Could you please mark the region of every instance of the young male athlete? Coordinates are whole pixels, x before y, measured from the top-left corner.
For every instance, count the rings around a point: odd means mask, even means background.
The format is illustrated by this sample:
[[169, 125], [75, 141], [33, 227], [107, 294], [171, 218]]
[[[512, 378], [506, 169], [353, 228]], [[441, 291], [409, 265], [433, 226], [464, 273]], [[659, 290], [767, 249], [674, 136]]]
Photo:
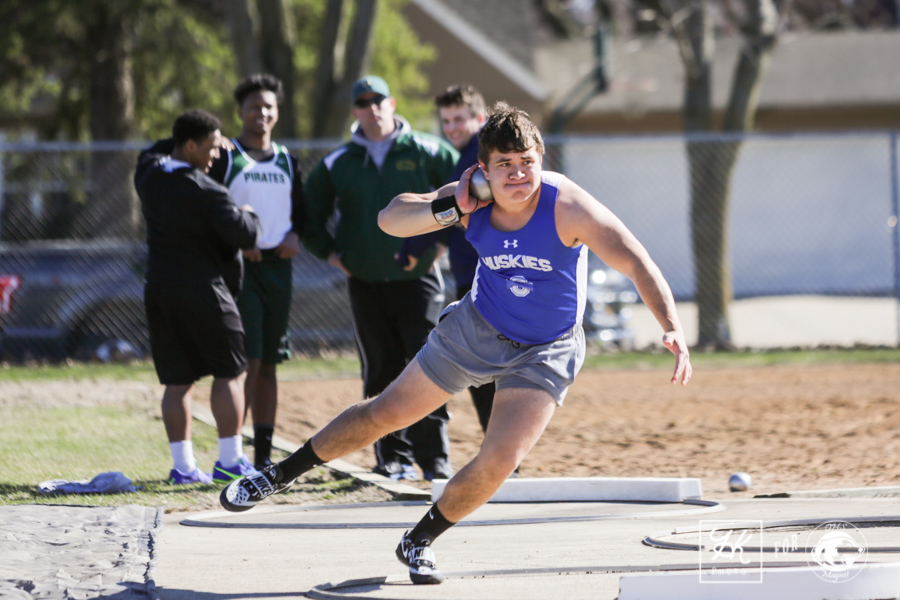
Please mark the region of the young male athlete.
[[[478, 133], [487, 118], [485, 102], [481, 93], [468, 83], [449, 87], [434, 98], [444, 135], [460, 153], [460, 158], [448, 182], [456, 182], [460, 180], [464, 171], [471, 166], [477, 164], [479, 144]], [[439, 242], [448, 248], [450, 267], [456, 283], [456, 299], [461, 299], [472, 288], [479, 256], [466, 237], [465, 228], [459, 225], [405, 239], [398, 256], [398, 262], [407, 269], [413, 268], [423, 254]], [[489, 381], [486, 385], [468, 388], [482, 429], [486, 431], [490, 416], [495, 390], [494, 383]]]
[[[282, 81], [269, 74], [255, 74], [239, 82], [234, 91], [242, 126], [241, 135], [230, 142], [222, 141], [222, 148], [208, 169], [209, 177], [227, 187], [236, 204], [252, 206], [262, 224], [255, 247], [243, 250], [243, 276], [237, 301], [244, 332], [248, 365], [245, 384], [246, 407], [250, 409], [254, 425], [254, 467], [270, 465], [277, 406], [277, 365], [290, 356], [287, 333], [292, 287], [292, 259], [299, 250], [299, 233], [302, 229], [304, 194], [298, 161], [286, 148], [272, 141], [272, 131], [278, 121], [278, 105], [283, 95]], [[214, 479], [228, 481], [247, 474], [246, 468], [253, 468], [242, 454], [238, 469], [216, 465]], [[173, 138], [157, 141], [150, 151], [161, 154], [170, 154], [175, 146]]]
[[245, 344], [249, 362], [245, 386], [246, 404], [254, 418], [254, 464], [257, 469], [271, 464], [272, 441], [276, 420], [278, 386], [276, 374], [277, 365], [290, 356], [287, 331], [292, 289], [292, 258], [299, 252], [304, 200], [303, 188], [298, 161], [286, 148], [272, 141], [272, 131], [278, 121], [278, 107], [283, 95], [282, 81], [269, 74], [255, 74], [240, 81], [233, 92], [242, 126], [241, 136], [232, 140], [233, 147], [214, 162], [208, 175], [226, 186], [237, 204], [250, 204], [261, 219], [262, 228], [256, 247], [243, 251], [245, 262], [243, 287], [238, 304], [245, 332]]
[[458, 184], [449, 184], [430, 194], [400, 194], [379, 215], [379, 226], [392, 235], [408, 237], [462, 222], [480, 257], [473, 289], [446, 314], [415, 359], [381, 395], [348, 408], [285, 461], [228, 485], [220, 495], [221, 504], [230, 511], [246, 511], [268, 495], [285, 490], [291, 480], [316, 465], [360, 448], [387, 432], [408, 425], [466, 387], [495, 381], [497, 389], [491, 418], [480, 453], [448, 481], [443, 494], [414, 528], [404, 534], [396, 551], [399, 559], [408, 565], [413, 583], [433, 584], [442, 582], [431, 546], [439, 535], [490, 499], [539, 438], [581, 366], [585, 350], [581, 320], [585, 299], [588, 247], [608, 265], [629, 276], [664, 331], [662, 342], [676, 356], [672, 383], [688, 384], [692, 372], [688, 349], [669, 286], [647, 252], [617, 217], [589, 194], [559, 173], [542, 172], [543, 140], [526, 113], [499, 102], [480, 132], [479, 163], [490, 183], [495, 201], [482, 203], [468, 195], [468, 183], [474, 166], [466, 171]]
[[[162, 415], [174, 464], [168, 479], [173, 485], [227, 481], [256, 472], [243, 454], [241, 431], [244, 409], [244, 380], [247, 367], [242, 324], [234, 298], [240, 290], [242, 265], [239, 249], [255, 247], [261, 223], [248, 204], [237, 207], [226, 189], [206, 175], [222, 144], [219, 120], [202, 110], [189, 110], [175, 120], [172, 139], [140, 153], [134, 179], [146, 224], [149, 256], [144, 298], [153, 360], [159, 380], [165, 387], [162, 400]], [[218, 431], [219, 457], [212, 476], [196, 467], [191, 438], [191, 411], [194, 382], [207, 375], [213, 376], [210, 400]]]

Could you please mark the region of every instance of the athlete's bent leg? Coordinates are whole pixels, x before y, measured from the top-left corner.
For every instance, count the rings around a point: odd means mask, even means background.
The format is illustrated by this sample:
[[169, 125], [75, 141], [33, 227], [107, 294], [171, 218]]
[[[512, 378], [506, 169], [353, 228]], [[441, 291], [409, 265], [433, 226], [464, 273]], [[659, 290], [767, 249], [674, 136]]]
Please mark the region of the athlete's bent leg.
[[480, 452], [474, 459], [449, 480], [442, 495], [415, 527], [404, 535], [396, 551], [397, 557], [408, 566], [412, 582], [418, 584], [437, 584], [444, 579], [438, 568], [431, 545], [436, 538], [464, 517], [489, 500], [539, 439], [554, 411], [557, 402], [547, 393], [536, 389], [507, 388], [497, 392], [494, 400], [493, 411]]
[[424, 373], [417, 360], [413, 360], [393, 383], [378, 397], [361, 402], [345, 410], [284, 461], [265, 468], [256, 474], [234, 481], [225, 487], [220, 495], [220, 503], [229, 511], [247, 511], [266, 497], [286, 490], [297, 477], [320, 464], [363, 448], [388, 433], [406, 427], [422, 418], [447, 401], [449, 394], [432, 382]]
[[309, 440], [319, 458], [325, 461], [340, 457], [365, 447], [386, 434], [407, 427], [429, 414], [448, 400], [449, 394], [434, 383], [426, 375], [415, 358], [385, 391], [375, 398], [362, 401], [344, 411]]
[[491, 417], [482, 446], [477, 456], [449, 480], [437, 505], [444, 517], [451, 522], [457, 522], [488, 501], [531, 449], [541, 436], [556, 408], [556, 400], [545, 391], [527, 388], [505, 388], [496, 392]]

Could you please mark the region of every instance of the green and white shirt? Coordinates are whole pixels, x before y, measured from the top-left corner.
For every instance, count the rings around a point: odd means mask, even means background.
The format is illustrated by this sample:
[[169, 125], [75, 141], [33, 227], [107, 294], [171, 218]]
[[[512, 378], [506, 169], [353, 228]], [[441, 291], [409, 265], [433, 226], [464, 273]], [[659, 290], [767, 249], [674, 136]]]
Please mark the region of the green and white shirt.
[[235, 148], [227, 153], [227, 167], [224, 174], [223, 183], [229, 190], [237, 207], [249, 204], [261, 220], [262, 230], [257, 244], [260, 249], [271, 249], [277, 247], [294, 227], [292, 217], [299, 221], [299, 215], [294, 215], [294, 178], [298, 177], [298, 187], [302, 190], [296, 170], [296, 162], [284, 146], [272, 142], [273, 155], [268, 160], [256, 160], [241, 145], [237, 139], [232, 139]]

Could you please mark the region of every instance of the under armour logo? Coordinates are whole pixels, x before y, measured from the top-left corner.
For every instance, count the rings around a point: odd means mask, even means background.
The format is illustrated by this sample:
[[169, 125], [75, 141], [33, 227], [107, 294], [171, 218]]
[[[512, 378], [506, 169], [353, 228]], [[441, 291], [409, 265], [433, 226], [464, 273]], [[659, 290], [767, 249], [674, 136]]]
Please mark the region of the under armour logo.
[[504, 248], [516, 248], [518, 247], [518, 243], [517, 239], [513, 239], [512, 241], [508, 240], [504, 240]]

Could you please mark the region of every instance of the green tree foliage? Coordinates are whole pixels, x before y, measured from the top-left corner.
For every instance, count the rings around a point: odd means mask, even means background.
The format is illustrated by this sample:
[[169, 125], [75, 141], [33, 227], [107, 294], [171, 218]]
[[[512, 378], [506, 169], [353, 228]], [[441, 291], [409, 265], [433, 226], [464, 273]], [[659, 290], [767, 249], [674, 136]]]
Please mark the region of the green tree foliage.
[[83, 51], [84, 26], [68, 8], [65, 0], [49, 0], [37, 3], [26, 0], [10, 0], [0, 4], [0, 112], [5, 113], [7, 125], [19, 123], [17, 117], [24, 112], [30, 113], [29, 124], [38, 129], [40, 137], [77, 139], [86, 125], [85, 92], [82, 85], [87, 79], [86, 66], [79, 58]]
[[[83, 140], [88, 138], [89, 93], [88, 86], [90, 68], [98, 59], [90, 54], [88, 40], [95, 13], [86, 2], [8, 0], [0, 7], [0, 110], [9, 129], [23, 128], [34, 129], [41, 139]], [[220, 95], [212, 93], [234, 71], [232, 54], [221, 28], [174, 0], [93, 0], [98, 3], [107, 2], [132, 24], [130, 32], [134, 79], [135, 101], [133, 136], [142, 139], [165, 134], [170, 130], [173, 116], [189, 106], [202, 106], [234, 121], [233, 109]]]
[[[400, 12], [409, 0], [380, 0], [372, 43], [372, 59], [368, 73], [381, 76], [389, 83], [392, 93], [397, 100], [398, 112], [412, 123], [414, 127], [427, 127], [434, 113], [432, 98], [424, 96], [429, 83], [421, 67], [434, 60], [436, 55], [434, 46], [422, 42]], [[314, 97], [315, 72], [319, 59], [318, 52], [326, 4], [320, 0], [293, 0], [297, 33], [297, 46], [295, 52], [295, 64], [298, 74], [295, 102], [298, 119], [298, 134], [302, 137], [310, 137], [312, 130], [313, 105], [310, 99]], [[348, 2], [342, 25], [342, 35], [338, 42], [340, 55], [353, 18], [352, 3]], [[349, 114], [351, 101], [348, 97], [344, 108]]]
[[424, 96], [428, 89], [428, 80], [421, 70], [422, 66], [434, 61], [437, 53], [435, 47], [419, 40], [416, 34], [400, 12], [402, 7], [409, 0], [383, 0], [376, 24], [371, 72], [384, 78], [389, 83], [392, 92], [397, 99], [397, 112], [407, 118], [414, 127], [427, 128], [434, 115], [433, 98]]
[[[114, 9], [132, 25], [129, 31], [134, 95], [132, 138], [143, 140], [167, 136], [174, 118], [187, 108], [200, 107], [218, 115], [227, 134], [237, 133], [239, 125], [231, 92], [239, 77], [222, 4], [212, 0], [4, 0], [0, 5], [0, 127], [8, 131], [34, 130], [40, 139], [89, 140], [89, 72], [96, 58], [88, 54], [87, 36], [91, 30], [94, 3]], [[398, 102], [398, 111], [415, 125], [424, 126], [432, 113], [431, 99], [422, 96], [428, 82], [420, 67], [434, 58], [434, 47], [421, 43], [400, 12], [407, 0], [381, 0], [373, 38], [372, 71], [387, 79]], [[298, 136], [306, 137], [311, 130], [311, 96], [324, 3], [319, 0], [291, 0], [297, 27], [296, 46], [294, 51], [297, 85], [293, 101], [296, 108]]]
[[175, 117], [188, 108], [201, 108], [215, 114], [223, 122], [223, 131], [229, 133], [239, 131], [239, 122], [231, 93], [234, 86], [236, 68], [234, 58], [222, 16], [204, 10], [203, 6], [171, 0], [156, 0], [148, 3], [157, 5], [143, 14], [136, 29], [137, 40], [134, 59], [136, 134], [139, 139], [155, 139], [169, 135]]

